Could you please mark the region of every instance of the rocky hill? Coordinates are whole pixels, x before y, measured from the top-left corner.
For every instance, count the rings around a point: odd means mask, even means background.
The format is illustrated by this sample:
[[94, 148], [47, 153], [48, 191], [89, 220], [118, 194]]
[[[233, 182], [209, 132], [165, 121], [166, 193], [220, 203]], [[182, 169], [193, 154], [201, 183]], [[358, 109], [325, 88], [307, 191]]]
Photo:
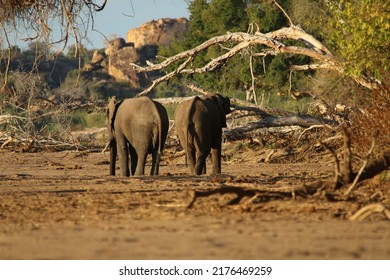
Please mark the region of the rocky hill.
[[118, 81], [127, 81], [133, 89], [139, 89], [147, 85], [150, 81], [146, 73], [137, 73], [129, 67], [129, 63], [135, 63], [141, 65], [145, 65], [146, 61], [155, 59], [158, 51], [158, 46], [168, 46], [176, 40], [182, 38], [188, 28], [188, 20], [184, 18], [175, 19], [167, 18], [154, 20], [143, 24], [140, 27], [129, 30], [125, 39], [121, 38], [117, 38], [111, 41], [104, 53], [99, 52], [95, 52], [92, 61], [83, 69], [91, 71], [103, 68], [107, 70], [109, 75], [113, 77]]
[[126, 36], [126, 42], [132, 42], [136, 48], [141, 48], [147, 45], [156, 45], [167, 46], [171, 44], [175, 40], [181, 38], [188, 28], [188, 20], [185, 18], [172, 19], [170, 18], [162, 18], [164, 19], [153, 20], [149, 22], [143, 24], [138, 28], [136, 28], [129, 30]]

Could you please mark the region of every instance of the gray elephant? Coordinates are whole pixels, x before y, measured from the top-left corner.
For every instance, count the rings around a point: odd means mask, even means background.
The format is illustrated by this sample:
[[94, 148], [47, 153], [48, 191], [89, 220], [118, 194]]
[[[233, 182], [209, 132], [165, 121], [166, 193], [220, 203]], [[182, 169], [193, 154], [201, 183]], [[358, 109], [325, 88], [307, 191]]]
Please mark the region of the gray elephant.
[[191, 174], [196, 175], [206, 174], [206, 159], [211, 150], [212, 170], [212, 174], [221, 174], [221, 159], [222, 137], [222, 128], [227, 126], [226, 121], [226, 114], [231, 113], [230, 104], [230, 99], [219, 94], [212, 94], [198, 97], [182, 102], [175, 111], [175, 132], [179, 138], [180, 144], [186, 152], [190, 167]]
[[[122, 176], [130, 176], [130, 174], [136, 176], [144, 175], [145, 163], [148, 154], [152, 154], [152, 162], [151, 175], [157, 175], [159, 171], [159, 161], [166, 139], [168, 131], [169, 121], [166, 109], [159, 103], [147, 97], [132, 98], [117, 102], [116, 97], [112, 97], [109, 103], [106, 114], [106, 123], [108, 130], [110, 145], [110, 175], [115, 175], [116, 156], [118, 155], [121, 173]], [[129, 153], [131, 162], [129, 170]]]

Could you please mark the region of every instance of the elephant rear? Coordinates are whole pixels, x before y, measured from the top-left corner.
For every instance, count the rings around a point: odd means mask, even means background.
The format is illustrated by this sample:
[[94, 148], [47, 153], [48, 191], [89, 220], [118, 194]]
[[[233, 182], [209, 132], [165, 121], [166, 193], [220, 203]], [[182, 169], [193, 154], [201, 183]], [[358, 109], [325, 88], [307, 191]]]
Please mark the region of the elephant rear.
[[[144, 169], [147, 155], [152, 154], [153, 160], [151, 174], [158, 175], [158, 164], [159, 158], [164, 146], [168, 130], [168, 117], [165, 108], [157, 102], [153, 101], [148, 97], [127, 99], [115, 106], [115, 111], [111, 113], [113, 107], [111, 103], [109, 107], [107, 117], [110, 118], [106, 121], [109, 131], [115, 141], [117, 148], [121, 169], [122, 176], [137, 175], [144, 175]], [[110, 175], [115, 175], [115, 164], [111, 162], [114, 168], [111, 167]], [[131, 173], [129, 169], [128, 154], [130, 154], [130, 163]], [[113, 157], [111, 157], [110, 161], [114, 161]]]
[[221, 173], [221, 146], [222, 128], [226, 126], [226, 114], [230, 112], [230, 100], [218, 94], [216, 95], [208, 95], [201, 97], [195, 97], [190, 100], [182, 102], [178, 107], [175, 113], [175, 131], [179, 138], [181, 144], [187, 155], [189, 161], [191, 173], [199, 175], [206, 173], [206, 159], [211, 150], [212, 154], [212, 163], [213, 161], [212, 174]]

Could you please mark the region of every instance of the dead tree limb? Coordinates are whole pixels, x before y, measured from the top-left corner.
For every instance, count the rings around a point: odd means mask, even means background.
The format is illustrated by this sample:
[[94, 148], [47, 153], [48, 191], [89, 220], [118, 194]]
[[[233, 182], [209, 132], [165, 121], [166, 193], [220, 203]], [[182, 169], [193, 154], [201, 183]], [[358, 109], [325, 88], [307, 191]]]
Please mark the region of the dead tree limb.
[[[234, 32], [214, 37], [191, 49], [172, 56], [157, 64], [149, 63], [145, 67], [132, 63], [129, 65], [137, 72], [147, 72], [160, 71], [165, 69], [169, 66], [179, 62], [179, 65], [176, 70], [164, 75], [152, 82], [150, 86], [139, 94], [139, 96], [146, 95], [158, 84], [164, 81], [167, 81], [177, 74], [199, 74], [216, 70], [234, 56], [248, 50], [251, 55], [251, 59], [259, 56], [264, 57], [270, 55], [288, 54], [308, 56], [314, 60], [313, 65], [299, 66], [294, 66], [292, 70], [318, 69], [318, 68], [336, 71], [344, 75], [344, 69], [334, 57], [333, 55], [321, 42], [298, 26], [294, 25], [290, 21], [290, 26], [281, 28], [281, 29], [267, 33], [256, 32], [252, 33], [238, 32]], [[222, 45], [226, 43], [235, 44], [232, 48], [222, 48], [227, 51], [223, 54], [210, 60], [200, 67], [195, 67], [189, 62], [193, 61], [198, 54], [205, 51], [210, 47], [216, 45]], [[352, 76], [358, 83], [368, 88], [373, 89], [379, 87], [379, 81]], [[261, 45], [266, 48], [261, 53], [254, 53], [250, 51], [252, 47]], [[307, 47], [303, 47], [297, 43], [303, 41], [307, 43]]]
[[335, 167], [333, 185], [333, 190], [336, 190], [339, 186], [342, 178], [340, 168], [340, 162], [337, 155], [336, 151], [331, 147], [327, 144], [325, 142], [321, 141], [321, 145], [325, 147], [330, 153], [334, 159], [335, 161]]
[[227, 205], [234, 205], [240, 203], [243, 197], [251, 197], [252, 201], [256, 197], [290, 198], [294, 199], [298, 195], [305, 197], [305, 196], [314, 194], [317, 190], [318, 186], [304, 186], [306, 185], [291, 187], [266, 187], [258, 186], [240, 187], [228, 185], [223, 186], [218, 188], [199, 191], [195, 190], [191, 191], [191, 199], [186, 208], [191, 208], [199, 197], [207, 197], [216, 194], [224, 195], [223, 194], [231, 193], [236, 194], [236, 198], [234, 198], [227, 203]]
[[343, 139], [343, 163], [341, 167], [341, 173], [343, 184], [348, 184], [351, 182], [352, 176], [352, 155], [351, 150], [350, 133], [347, 128], [346, 125], [342, 125]]
[[382, 205], [380, 204], [370, 204], [372, 205], [368, 205], [360, 209], [353, 215], [348, 219], [351, 221], [361, 221], [368, 217], [369, 216], [375, 213], [382, 213], [388, 221], [389, 219], [390, 221], [390, 210], [389, 210]]
[[357, 174], [354, 176], [352, 173], [352, 166], [351, 168], [351, 172], [350, 176], [353, 177], [353, 176], [355, 177], [352, 184], [351, 185], [344, 194], [346, 196], [350, 195], [349, 194], [358, 182], [361, 176], [365, 169], [368, 162], [369, 158], [373, 152], [374, 151], [377, 135], [375, 135], [373, 140], [372, 143], [371, 147], [365, 156], [363, 160], [363, 163]]
[[[358, 182], [372, 178], [378, 174], [390, 168], [390, 152], [384, 152], [380, 157], [368, 161], [359, 178]], [[359, 172], [355, 173], [353, 173], [351, 177], [356, 178]]]
[[242, 139], [246, 137], [248, 133], [260, 128], [271, 127], [294, 126], [298, 126], [306, 128], [315, 125], [327, 124], [334, 125], [336, 124], [332, 121], [322, 119], [310, 116], [302, 116], [298, 115], [288, 116], [277, 116], [269, 115], [262, 118], [261, 120], [247, 124], [244, 126], [224, 130], [224, 137], [228, 140], [237, 140]]

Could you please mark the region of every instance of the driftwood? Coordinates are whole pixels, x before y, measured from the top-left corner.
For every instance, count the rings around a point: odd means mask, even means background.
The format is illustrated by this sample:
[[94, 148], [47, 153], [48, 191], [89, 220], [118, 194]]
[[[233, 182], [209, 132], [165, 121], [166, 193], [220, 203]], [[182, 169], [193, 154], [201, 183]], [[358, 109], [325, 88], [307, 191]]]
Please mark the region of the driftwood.
[[266, 198], [264, 197], [289, 198], [294, 199], [297, 195], [305, 197], [314, 194], [317, 190], [317, 186], [306, 186], [304, 185], [296, 187], [271, 187], [251, 186], [247, 188], [241, 184], [241, 187], [233, 186], [225, 184], [221, 187], [214, 189], [202, 191], [192, 190], [190, 202], [188, 203], [187, 208], [192, 208], [198, 197], [207, 197], [216, 194], [224, 195], [222, 194], [232, 193], [236, 195], [236, 197], [229, 201], [226, 205], [232, 205], [239, 204], [243, 197], [251, 197], [251, 201], [259, 197]]
[[[358, 157], [351, 152], [351, 147], [350, 134], [348, 129], [344, 124], [342, 127], [343, 147], [341, 159], [340, 158], [335, 150], [322, 140], [321, 143], [329, 152], [333, 156], [335, 163], [335, 174], [333, 184], [334, 182], [333, 191], [349, 185], [348, 189], [344, 192], [344, 196], [348, 197], [348, 196], [357, 183], [369, 179], [390, 168], [390, 151], [385, 151], [382, 155], [375, 159], [370, 159], [375, 147], [376, 139], [377, 135], [374, 135], [370, 149], [362, 159]], [[353, 171], [352, 158], [357, 158], [361, 160], [362, 164], [358, 171]]]
[[[384, 152], [379, 158], [373, 159], [369, 161], [361, 174], [360, 178], [359, 176], [359, 181], [365, 180], [373, 177], [379, 174], [385, 170], [389, 169], [390, 165], [390, 152]], [[358, 173], [353, 173], [352, 177], [356, 177]]]
[[269, 116], [265, 117], [258, 121], [247, 124], [245, 126], [229, 129], [224, 130], [224, 135], [227, 140], [237, 140], [246, 138], [248, 133], [252, 131], [260, 128], [271, 127], [294, 126], [298, 126], [306, 128], [310, 127], [314, 125], [327, 124], [333, 124], [335, 122], [310, 116], [295, 115], [286, 117], [282, 116]]
[[248, 137], [248, 133], [260, 128], [274, 127], [293, 126], [297, 126], [305, 128], [309, 128], [315, 126], [322, 127], [322, 125], [331, 126], [335, 126], [339, 124], [332, 120], [315, 117], [307, 115], [301, 115], [289, 112], [278, 112], [283, 114], [282, 116], [278, 116], [271, 113], [269, 109], [264, 110], [259, 108], [258, 106], [244, 101], [232, 98], [232, 106], [235, 111], [242, 111], [249, 112], [262, 118], [257, 121], [246, 124], [244, 126], [226, 129], [224, 131], [224, 135], [225, 139], [230, 140], [239, 140]]
[[348, 219], [351, 221], [361, 221], [368, 217], [369, 216], [375, 213], [382, 213], [386, 218], [386, 219], [390, 220], [390, 210], [389, 210], [382, 205], [380, 204], [370, 204], [372, 205], [368, 205], [360, 209], [353, 215]]
[[167, 105], [173, 104], [177, 104], [189, 99], [193, 98], [195, 96], [191, 96], [187, 97], [175, 97], [161, 98], [153, 99], [156, 101], [162, 104]]

